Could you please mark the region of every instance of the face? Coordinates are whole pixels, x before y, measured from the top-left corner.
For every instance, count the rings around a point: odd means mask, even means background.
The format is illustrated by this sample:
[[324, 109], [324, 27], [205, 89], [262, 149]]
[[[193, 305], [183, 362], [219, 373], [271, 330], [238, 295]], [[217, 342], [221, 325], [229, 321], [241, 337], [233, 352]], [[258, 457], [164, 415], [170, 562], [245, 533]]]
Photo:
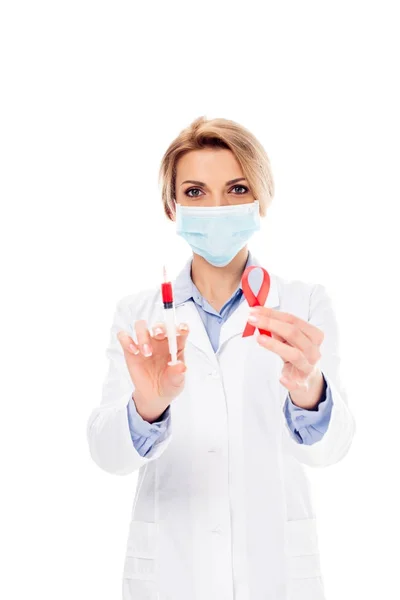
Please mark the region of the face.
[[184, 206], [194, 206], [213, 207], [249, 203], [254, 202], [255, 198], [251, 192], [242, 170], [234, 155], [230, 150], [222, 148], [204, 148], [204, 149], [189, 151], [180, 158], [177, 163], [176, 186], [176, 202]]

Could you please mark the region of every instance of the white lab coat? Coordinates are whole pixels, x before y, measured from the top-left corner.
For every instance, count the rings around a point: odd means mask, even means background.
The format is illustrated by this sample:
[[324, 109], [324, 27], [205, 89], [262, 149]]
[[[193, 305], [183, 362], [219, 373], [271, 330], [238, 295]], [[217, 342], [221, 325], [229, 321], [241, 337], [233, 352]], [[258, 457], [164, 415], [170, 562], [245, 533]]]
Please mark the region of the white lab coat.
[[218, 351], [214, 352], [196, 307], [189, 301], [176, 309], [177, 322], [188, 322], [190, 330], [185, 353], [187, 368], [185, 390], [172, 402], [168, 428], [146, 457], [141, 457], [133, 445], [129, 431], [126, 408], [134, 389], [116, 333], [123, 328], [135, 339], [133, 323], [143, 318], [151, 325], [162, 317], [162, 305], [158, 288], [124, 296], [117, 304], [108, 350], [109, 368], [104, 384], [101, 404], [89, 416], [87, 432], [91, 456], [97, 465], [109, 473], [123, 475], [139, 471], [129, 530], [123, 574], [123, 600], [321, 600], [325, 599], [321, 575], [315, 517], [303, 464], [320, 468], [336, 463], [346, 454], [351, 444], [355, 426], [339, 376], [338, 329], [330, 298], [324, 286], [295, 280], [287, 280], [270, 273], [271, 285], [266, 305], [293, 314], [318, 326], [325, 332], [320, 366], [333, 392], [333, 407], [329, 427], [322, 440], [310, 446], [298, 443], [288, 428], [283, 412], [287, 389], [278, 381], [284, 362], [274, 353], [257, 345], [256, 336], [241, 338], [250, 308], [245, 300], [222, 326]]

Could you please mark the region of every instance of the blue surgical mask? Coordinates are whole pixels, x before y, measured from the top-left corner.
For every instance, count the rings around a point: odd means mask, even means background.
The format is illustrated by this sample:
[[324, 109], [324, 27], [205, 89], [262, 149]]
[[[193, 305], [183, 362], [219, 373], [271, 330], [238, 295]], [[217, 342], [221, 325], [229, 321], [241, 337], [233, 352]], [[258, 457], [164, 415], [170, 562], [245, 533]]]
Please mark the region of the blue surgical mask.
[[188, 242], [194, 253], [199, 254], [212, 265], [218, 267], [223, 267], [230, 263], [237, 254], [246, 244], [253, 233], [260, 229], [259, 203], [256, 199], [253, 203], [213, 207], [199, 207], [176, 205], [176, 233]]

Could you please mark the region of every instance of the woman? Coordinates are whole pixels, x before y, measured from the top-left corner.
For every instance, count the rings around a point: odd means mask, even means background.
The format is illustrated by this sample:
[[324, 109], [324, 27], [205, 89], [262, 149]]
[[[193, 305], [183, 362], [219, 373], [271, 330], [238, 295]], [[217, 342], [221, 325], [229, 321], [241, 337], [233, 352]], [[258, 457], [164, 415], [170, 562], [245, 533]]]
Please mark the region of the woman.
[[[324, 596], [319, 560], [315, 520], [303, 465], [319, 467], [335, 464], [347, 453], [354, 433], [354, 422], [339, 378], [338, 329], [329, 297], [323, 285], [286, 280], [270, 272], [270, 289], [265, 306], [250, 310], [240, 284], [245, 267], [259, 264], [246, 245], [273, 198], [274, 188], [268, 155], [250, 131], [230, 120], [200, 118], [180, 133], [167, 149], [161, 164], [162, 197], [167, 218], [177, 222], [177, 232], [192, 246], [193, 256], [174, 282], [179, 363], [171, 366], [159, 289], [141, 291], [122, 298], [117, 305], [107, 354], [109, 365], [101, 405], [92, 412], [88, 424], [88, 438], [92, 459], [107, 472], [124, 475], [140, 470], [129, 533], [123, 581], [123, 600], [303, 600], [322, 600]], [[246, 323], [256, 326], [254, 335], [242, 337]], [[258, 334], [260, 328], [271, 332], [271, 336]]]

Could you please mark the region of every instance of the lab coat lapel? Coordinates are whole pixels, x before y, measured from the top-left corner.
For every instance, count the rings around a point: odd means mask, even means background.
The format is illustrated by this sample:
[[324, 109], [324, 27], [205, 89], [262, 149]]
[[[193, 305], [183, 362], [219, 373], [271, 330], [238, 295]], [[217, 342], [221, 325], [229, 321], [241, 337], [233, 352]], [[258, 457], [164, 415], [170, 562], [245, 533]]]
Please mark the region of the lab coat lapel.
[[[184, 322], [188, 324], [190, 329], [187, 343], [191, 343], [205, 354], [215, 366], [218, 366], [218, 353], [224, 343], [233, 337], [243, 333], [247, 320], [249, 312], [248, 302], [244, 299], [221, 327], [219, 346], [217, 353], [215, 353], [210, 341], [205, 327], [196, 307], [191, 299], [189, 299], [175, 306], [177, 324]], [[277, 281], [275, 275], [270, 273], [270, 290], [266, 301], [265, 306], [275, 308], [279, 306], [279, 297]], [[185, 287], [187, 278], [190, 277], [190, 268], [191, 260], [185, 266], [177, 281], [178, 295], [185, 296], [186, 290], [181, 292], [180, 286]], [[252, 255], [248, 266], [260, 266], [260, 262]]]
[[195, 305], [192, 300], [189, 300], [176, 307], [176, 323], [187, 323], [189, 327], [189, 333], [187, 341], [187, 344], [192, 344], [204, 353], [216, 367], [218, 363], [215, 353], [208, 336], [206, 329]]
[[174, 283], [174, 294], [176, 302], [175, 313], [176, 323], [187, 323], [189, 327], [189, 332], [187, 345], [191, 344], [197, 348], [202, 352], [217, 366], [217, 360], [205, 327], [197, 309], [192, 299], [191, 266], [192, 259], [190, 259], [179, 274]]

